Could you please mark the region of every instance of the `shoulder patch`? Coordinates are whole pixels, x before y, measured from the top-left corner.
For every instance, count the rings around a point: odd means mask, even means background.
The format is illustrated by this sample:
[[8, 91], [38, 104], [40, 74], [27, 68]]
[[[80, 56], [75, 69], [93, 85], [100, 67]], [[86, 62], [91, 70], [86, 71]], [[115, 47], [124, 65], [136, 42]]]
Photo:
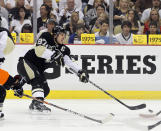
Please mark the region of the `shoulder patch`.
[[70, 51], [69, 47], [65, 46], [67, 45], [62, 44], [58, 46], [58, 49], [62, 52], [63, 56], [66, 55], [70, 56], [68, 55], [70, 55]]

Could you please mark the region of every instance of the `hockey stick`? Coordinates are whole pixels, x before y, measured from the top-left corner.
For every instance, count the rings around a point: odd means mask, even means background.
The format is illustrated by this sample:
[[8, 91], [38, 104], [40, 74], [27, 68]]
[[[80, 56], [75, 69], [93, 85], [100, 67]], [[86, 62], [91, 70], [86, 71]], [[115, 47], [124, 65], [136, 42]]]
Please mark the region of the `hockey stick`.
[[134, 106], [129, 106], [118, 99], [103, 89], [97, 85], [93, 82], [89, 80], [88, 80], [90, 84], [91, 84], [97, 88], [102, 91], [109, 96], [117, 101], [121, 104], [125, 106], [126, 107], [131, 110], [135, 110], [142, 109], [146, 107], [146, 104], [142, 104]]
[[[109, 93], [97, 85], [93, 82], [89, 80], [88, 81], [88, 82], [97, 88], [102, 91], [109, 96], [117, 101], [121, 104], [125, 106], [126, 107], [131, 110], [135, 110], [142, 109], [146, 107], [146, 104], [142, 104], [135, 106], [129, 106], [124, 103]], [[71, 68], [67, 68], [70, 70], [74, 73], [78, 75], [79, 77], [79, 75], [76, 71]]]
[[161, 123], [161, 121], [158, 121], [158, 122], [152, 125], [150, 125], [148, 126], [148, 130], [150, 130], [160, 125]]
[[129, 126], [134, 128], [137, 129], [141, 130], [142, 131], [149, 131], [153, 129], [161, 124], [161, 121], [156, 122], [155, 124], [149, 125], [148, 126], [142, 125], [138, 123], [134, 122], [132, 122], [128, 120], [129, 121], [122, 121], [124, 122]]
[[103, 119], [105, 120], [100, 120], [92, 118], [83, 114], [73, 111], [69, 109], [64, 108], [54, 104], [50, 103], [49, 102], [40, 100], [34, 97], [30, 96], [26, 94], [23, 94], [23, 96], [27, 97], [32, 99], [43, 103], [57, 108], [62, 110], [73, 114], [84, 118], [90, 120], [95, 121], [95, 122], [103, 124], [111, 120], [112, 120], [112, 119], [115, 115], [113, 113], [109, 113], [107, 118]]
[[160, 113], [161, 115], [161, 109], [160, 111], [154, 114], [140, 114], [138, 115], [144, 118], [152, 118], [157, 117]]

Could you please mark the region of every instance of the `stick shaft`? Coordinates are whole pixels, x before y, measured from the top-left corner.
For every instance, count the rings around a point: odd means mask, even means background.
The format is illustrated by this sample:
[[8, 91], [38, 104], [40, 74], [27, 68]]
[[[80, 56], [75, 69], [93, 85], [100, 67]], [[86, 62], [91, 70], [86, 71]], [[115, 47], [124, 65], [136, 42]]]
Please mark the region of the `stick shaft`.
[[97, 85], [93, 82], [89, 80], [88, 80], [90, 84], [91, 84], [97, 88], [102, 91], [109, 96], [117, 101], [121, 104], [128, 108], [128, 109], [132, 110], [136, 110], [141, 109], [146, 107], [146, 105], [144, 104], [139, 105], [135, 106], [129, 106], [124, 103], [109, 93]]
[[87, 119], [90, 120], [94, 121], [98, 123], [103, 123], [103, 121], [102, 120], [98, 120], [85, 115], [71, 110], [64, 108], [54, 104], [50, 103], [49, 102], [40, 100], [34, 97], [30, 96], [26, 94], [23, 94], [23, 96], [27, 97], [32, 99], [43, 103], [57, 108], [62, 110], [73, 114]]
[[[109, 96], [117, 101], [121, 104], [125, 106], [126, 107], [131, 110], [135, 110], [142, 109], [146, 107], [146, 104], [142, 104], [135, 106], [129, 106], [118, 99], [103, 89], [99, 86], [97, 85], [93, 82], [88, 79], [88, 82], [97, 88], [102, 91]], [[79, 73], [78, 73], [74, 70], [71, 68], [67, 68], [77, 75], [80, 76]]]

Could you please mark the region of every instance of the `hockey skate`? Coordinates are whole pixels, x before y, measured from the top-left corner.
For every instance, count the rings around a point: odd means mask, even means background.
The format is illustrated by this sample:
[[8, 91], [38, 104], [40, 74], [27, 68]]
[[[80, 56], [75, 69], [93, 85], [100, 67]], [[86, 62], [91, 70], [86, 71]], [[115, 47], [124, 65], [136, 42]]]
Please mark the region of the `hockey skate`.
[[33, 113], [36, 112], [50, 113], [51, 111], [51, 109], [47, 107], [42, 103], [38, 101], [34, 100], [33, 100], [29, 107], [29, 108]]

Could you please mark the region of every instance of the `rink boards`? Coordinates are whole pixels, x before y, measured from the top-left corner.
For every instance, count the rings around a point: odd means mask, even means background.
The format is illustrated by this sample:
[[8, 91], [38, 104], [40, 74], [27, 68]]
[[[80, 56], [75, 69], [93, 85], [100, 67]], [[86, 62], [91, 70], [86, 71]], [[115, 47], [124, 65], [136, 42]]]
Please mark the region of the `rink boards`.
[[[129, 99], [161, 99], [161, 46], [130, 46], [108, 45], [67, 45], [71, 48], [71, 53], [77, 61], [78, 65], [89, 72], [90, 76], [90, 80], [94, 82], [102, 88], [108, 91], [114, 95], [118, 98]], [[86, 84], [79, 82], [78, 78], [75, 74], [71, 74], [64, 68], [56, 67], [53, 65], [50, 69], [46, 70], [45, 73], [48, 79], [48, 83], [51, 90], [51, 92], [48, 98], [61, 99], [97, 99], [110, 98], [91, 84]], [[14, 52], [6, 57], [6, 61], [2, 68], [10, 72], [12, 75], [17, 74], [17, 70], [16, 65], [17, 65], [18, 57], [22, 56], [26, 51], [32, 47], [31, 45], [16, 45]], [[30, 93], [31, 85], [24, 85], [25, 93]], [[10, 90], [6, 98], [15, 98]]]

